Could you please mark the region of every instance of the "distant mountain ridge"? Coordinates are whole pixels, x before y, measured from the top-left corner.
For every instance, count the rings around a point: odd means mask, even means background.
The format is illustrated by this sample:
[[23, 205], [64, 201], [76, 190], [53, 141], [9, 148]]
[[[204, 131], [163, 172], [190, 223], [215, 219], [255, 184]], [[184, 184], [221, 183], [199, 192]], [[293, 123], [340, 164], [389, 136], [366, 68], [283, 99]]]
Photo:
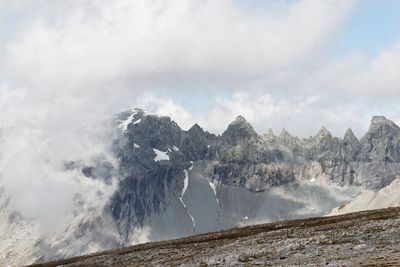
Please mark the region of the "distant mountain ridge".
[[[166, 209], [169, 197], [178, 197], [184, 185], [184, 171], [196, 166], [196, 170], [210, 183], [215, 184], [217, 189], [227, 186], [236, 186], [251, 192], [263, 192], [271, 188], [301, 181], [314, 181], [323, 179], [337, 186], [358, 186], [376, 191], [389, 184], [400, 172], [400, 146], [400, 129], [391, 121], [379, 116], [372, 118], [371, 125], [364, 137], [358, 140], [350, 128], [342, 139], [335, 137], [324, 127], [314, 136], [307, 139], [301, 139], [293, 136], [284, 130], [278, 137], [271, 133], [262, 136], [257, 133], [244, 117], [238, 116], [219, 137], [209, 133], [196, 124], [187, 131], [181, 130], [177, 124], [169, 118], [146, 113], [142, 110], [135, 109], [118, 119], [124, 123], [133, 115], [132, 121], [127, 124], [126, 131], [122, 131], [122, 138], [128, 140], [124, 146], [118, 148], [122, 171], [127, 173], [128, 180], [137, 181], [131, 185], [137, 189], [143, 186], [148, 198], [149, 192], [154, 192], [152, 202], [142, 201], [139, 191], [129, 200], [136, 199], [129, 211], [119, 208], [120, 203], [127, 203], [123, 201], [112, 201], [113, 216], [117, 220], [131, 216], [139, 219], [140, 223], [149, 218], [146, 213], [150, 211], [158, 212]], [[169, 161], [154, 162], [153, 148], [169, 154]], [[123, 191], [132, 192], [129, 187], [125, 185]], [[137, 165], [141, 171], [138, 179], [138, 169], [132, 167]], [[125, 211], [123, 216], [114, 211]], [[125, 195], [117, 191], [114, 196]], [[136, 143], [140, 148], [132, 149]], [[124, 223], [119, 225], [123, 228], [128, 224]], [[133, 158], [136, 154], [141, 159]], [[151, 208], [144, 203], [151, 203]], [[133, 229], [128, 228], [127, 233]]]

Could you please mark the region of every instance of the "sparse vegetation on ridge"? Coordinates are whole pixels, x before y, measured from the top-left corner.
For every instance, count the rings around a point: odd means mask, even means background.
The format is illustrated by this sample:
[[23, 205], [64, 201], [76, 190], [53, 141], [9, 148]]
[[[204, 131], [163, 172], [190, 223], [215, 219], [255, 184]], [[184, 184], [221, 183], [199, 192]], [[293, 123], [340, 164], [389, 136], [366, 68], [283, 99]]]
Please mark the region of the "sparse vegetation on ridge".
[[333, 266], [343, 265], [348, 266], [362, 265], [369, 266], [398, 266], [400, 262], [400, 252], [398, 245], [400, 238], [400, 208], [389, 208], [378, 210], [366, 211], [336, 216], [305, 219], [280, 222], [238, 228], [180, 239], [148, 243], [125, 248], [31, 266], [33, 267], [72, 266], [173, 266], [179, 265], [190, 266], [229, 266], [233, 265], [246, 266], [260, 265], [265, 266], [289, 266], [297, 265], [318, 266], [322, 265]]

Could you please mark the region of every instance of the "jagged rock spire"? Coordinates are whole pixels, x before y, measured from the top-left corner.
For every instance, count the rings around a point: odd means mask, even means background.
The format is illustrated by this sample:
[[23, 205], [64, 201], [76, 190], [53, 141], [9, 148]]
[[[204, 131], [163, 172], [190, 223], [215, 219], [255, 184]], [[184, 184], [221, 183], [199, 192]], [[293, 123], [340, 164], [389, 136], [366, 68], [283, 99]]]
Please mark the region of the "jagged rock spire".
[[400, 128], [392, 121], [387, 119], [383, 116], [374, 116], [371, 121], [371, 125], [366, 135], [362, 138], [360, 142], [362, 147], [360, 154], [360, 159], [367, 161], [372, 161], [377, 162], [381, 161], [386, 162], [400, 162]]
[[389, 120], [384, 116], [373, 116], [371, 120], [371, 123], [374, 124], [380, 124], [393, 123], [393, 122]]
[[285, 129], [287, 128], [282, 128], [280, 135], [286, 135], [290, 133]]
[[282, 130], [280, 134], [279, 133], [279, 138], [296, 138], [288, 132], [285, 128], [282, 128]]
[[231, 123], [231, 125], [234, 124], [239, 124], [248, 123], [247, 121], [242, 115], [238, 115], [235, 120]]
[[187, 131], [190, 133], [203, 133], [204, 131], [201, 126], [200, 126], [196, 123]]
[[226, 141], [229, 142], [233, 142], [235, 143], [240, 140], [251, 139], [257, 138], [258, 136], [253, 127], [246, 120], [243, 116], [239, 115], [228, 127], [226, 131], [222, 134], [222, 138]]
[[352, 142], [357, 141], [358, 143], [358, 139], [354, 134], [351, 128], [348, 128], [344, 136], [343, 141], [348, 142]]
[[314, 139], [321, 140], [327, 137], [330, 138], [332, 137], [331, 133], [327, 130], [327, 128], [323, 126], [319, 131], [315, 137], [316, 138]]
[[393, 121], [392, 121], [383, 116], [374, 116], [371, 121], [371, 124], [368, 132], [373, 132], [378, 130], [382, 128], [382, 127], [387, 128], [392, 128], [397, 130], [398, 132], [400, 129]]

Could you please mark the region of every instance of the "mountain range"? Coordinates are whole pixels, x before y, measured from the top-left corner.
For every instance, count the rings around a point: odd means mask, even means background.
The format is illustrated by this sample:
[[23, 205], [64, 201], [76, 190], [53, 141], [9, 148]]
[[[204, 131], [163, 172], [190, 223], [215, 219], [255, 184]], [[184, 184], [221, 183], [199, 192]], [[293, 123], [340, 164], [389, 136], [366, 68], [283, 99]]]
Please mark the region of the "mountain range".
[[165, 240], [247, 225], [285, 220], [345, 213], [359, 210], [397, 206], [400, 200], [398, 195], [400, 167], [400, 129], [396, 124], [382, 116], [373, 117], [367, 133], [359, 140], [349, 128], [343, 138], [334, 137], [324, 126], [315, 136], [301, 139], [284, 130], [277, 136], [272, 131], [263, 135], [258, 134], [243, 116], [238, 116], [221, 135], [209, 133], [196, 124], [188, 130], [183, 130], [169, 117], [152, 114], [140, 109], [132, 109], [116, 115], [110, 126], [117, 133], [112, 141], [112, 153], [118, 163], [117, 167], [101, 157], [95, 164], [88, 166], [65, 160], [65, 170], [79, 170], [85, 177], [108, 185], [117, 179], [117, 186], [104, 206], [95, 210], [90, 209], [77, 213], [65, 228], [43, 235], [36, 222], [28, 219], [10, 208], [8, 193], [0, 190], [0, 235], [3, 240], [0, 245], [0, 264], [18, 265], [57, 259], [127, 246], [143, 242]]

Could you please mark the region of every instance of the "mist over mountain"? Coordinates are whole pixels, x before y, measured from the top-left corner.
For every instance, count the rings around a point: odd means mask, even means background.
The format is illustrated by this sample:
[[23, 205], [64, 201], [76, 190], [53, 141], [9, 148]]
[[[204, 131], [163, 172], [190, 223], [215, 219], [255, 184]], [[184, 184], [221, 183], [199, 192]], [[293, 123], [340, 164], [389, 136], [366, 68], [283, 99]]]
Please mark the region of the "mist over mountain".
[[341, 213], [370, 208], [397, 205], [396, 194], [386, 202], [379, 201], [386, 192], [394, 192], [397, 187], [396, 177], [400, 172], [400, 127], [384, 117], [378, 116], [372, 118], [370, 128], [361, 139], [357, 139], [350, 128], [342, 138], [335, 137], [324, 127], [313, 136], [306, 138], [295, 137], [284, 129], [277, 135], [270, 131], [266, 134], [259, 134], [243, 116], [238, 116], [221, 135], [209, 133], [196, 123], [189, 130], [182, 130], [170, 117], [149, 113], [141, 109], [131, 109], [116, 115], [107, 126], [107, 139], [110, 146], [106, 155], [102, 149], [88, 161], [65, 159], [59, 171], [76, 180], [84, 189], [71, 191], [73, 202], [70, 212], [62, 218], [63, 223], [45, 228], [40, 214], [29, 214], [14, 204], [13, 195], [7, 186], [1, 184], [0, 205], [0, 232], [4, 240], [0, 246], [4, 253], [0, 259], [1, 264], [17, 265], [62, 258], [126, 246], [143, 242], [169, 239], [252, 224]]

